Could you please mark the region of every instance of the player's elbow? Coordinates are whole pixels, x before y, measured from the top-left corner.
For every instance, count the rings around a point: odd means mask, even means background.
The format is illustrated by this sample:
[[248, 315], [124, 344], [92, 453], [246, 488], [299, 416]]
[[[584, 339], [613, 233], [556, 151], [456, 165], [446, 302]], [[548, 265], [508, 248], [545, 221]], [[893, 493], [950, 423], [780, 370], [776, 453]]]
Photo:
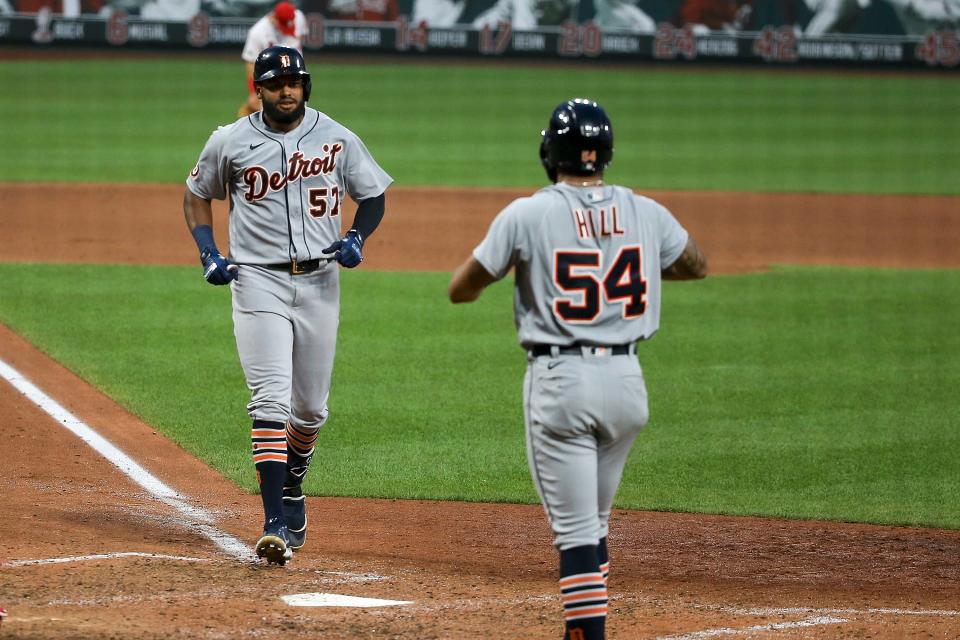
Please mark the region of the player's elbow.
[[685, 263], [677, 262], [661, 272], [661, 279], [666, 280], [682, 281], [685, 280], [699, 280], [703, 279], [707, 276], [708, 272], [706, 261], [704, 260], [696, 263]]
[[475, 258], [469, 257], [454, 273], [448, 286], [448, 296], [451, 302], [456, 303], [471, 302], [478, 299], [484, 288], [492, 282], [493, 278]]
[[691, 268], [691, 279], [701, 280], [707, 277], [709, 271], [706, 257], [700, 254], [699, 259], [695, 265]]
[[470, 302], [475, 301], [479, 296], [480, 291], [472, 291], [461, 283], [457, 283], [456, 281], [452, 281], [448, 288], [448, 296], [450, 301], [455, 304]]
[[699, 280], [705, 278], [708, 273], [707, 258], [691, 237], [681, 256], [667, 269], [662, 272], [662, 278], [672, 280]]

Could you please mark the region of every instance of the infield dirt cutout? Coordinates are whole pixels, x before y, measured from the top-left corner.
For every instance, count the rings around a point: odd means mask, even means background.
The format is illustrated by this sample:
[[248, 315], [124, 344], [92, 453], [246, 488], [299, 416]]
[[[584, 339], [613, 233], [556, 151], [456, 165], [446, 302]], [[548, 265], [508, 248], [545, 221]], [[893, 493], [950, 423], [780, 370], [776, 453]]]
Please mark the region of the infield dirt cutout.
[[[150, 495], [5, 381], [0, 381], [0, 408], [5, 462], [0, 477], [4, 514], [0, 522], [0, 604], [10, 614], [0, 627], [0, 638], [561, 638], [555, 555], [540, 506], [310, 497], [308, 545], [284, 569], [240, 562], [200, 533], [199, 523]], [[676, 638], [960, 638], [960, 531], [617, 510], [612, 520], [609, 637], [619, 639]], [[759, 270], [772, 263], [960, 268], [960, 203], [956, 198], [738, 194], [693, 192], [645, 192], [670, 207], [704, 247], [714, 273]], [[198, 264], [180, 212], [182, 186], [29, 184], [1, 184], [0, 261]], [[260, 498], [246, 494], [0, 324], [0, 359], [196, 506], [211, 513], [216, 529], [251, 545], [259, 533]], [[392, 188], [388, 196], [388, 215], [365, 249], [367, 269], [451, 270], [480, 239], [494, 214], [521, 191]], [[289, 605], [280, 596], [313, 593], [412, 602], [371, 608]], [[225, 206], [217, 208], [218, 237], [225, 239]]]

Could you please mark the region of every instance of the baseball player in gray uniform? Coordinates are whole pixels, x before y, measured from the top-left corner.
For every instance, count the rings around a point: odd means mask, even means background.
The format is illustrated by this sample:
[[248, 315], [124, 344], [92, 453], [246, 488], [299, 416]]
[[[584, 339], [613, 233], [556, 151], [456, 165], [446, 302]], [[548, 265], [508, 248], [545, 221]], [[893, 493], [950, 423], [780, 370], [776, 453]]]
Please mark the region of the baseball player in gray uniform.
[[636, 342], [651, 338], [658, 329], [662, 279], [698, 279], [706, 276], [706, 260], [688, 233], [665, 207], [624, 187], [603, 184], [603, 172], [613, 156], [613, 132], [604, 110], [592, 100], [574, 99], [557, 106], [541, 139], [540, 158], [553, 185], [511, 203], [495, 218], [484, 240], [455, 272], [449, 286], [449, 298], [456, 303], [476, 300], [484, 288], [515, 269], [514, 309], [519, 341], [529, 357], [523, 393], [528, 463], [559, 551], [560, 587], [566, 628], [564, 638], [571, 640], [603, 639], [607, 611], [608, 519], [631, 445], [648, 419], [647, 391], [636, 353]]
[[[274, 45], [260, 52], [254, 64], [254, 80], [263, 109], [213, 132], [185, 184], [184, 215], [198, 247], [206, 281], [216, 285], [231, 284], [234, 328], [238, 353], [252, 398], [246, 409], [253, 420], [251, 435], [254, 460], [264, 508], [264, 530], [256, 545], [257, 556], [282, 566], [305, 541], [307, 522], [301, 485], [312, 457], [318, 432], [328, 418], [328, 398], [339, 317], [339, 264], [352, 269], [362, 261], [363, 243], [381, 222], [385, 206], [385, 190], [393, 180], [378, 166], [359, 137], [324, 114], [306, 106], [313, 86], [302, 56], [296, 49]], [[211, 200], [230, 197], [230, 257], [220, 254], [213, 237]], [[345, 193], [359, 203], [352, 227], [341, 236], [341, 202]]]

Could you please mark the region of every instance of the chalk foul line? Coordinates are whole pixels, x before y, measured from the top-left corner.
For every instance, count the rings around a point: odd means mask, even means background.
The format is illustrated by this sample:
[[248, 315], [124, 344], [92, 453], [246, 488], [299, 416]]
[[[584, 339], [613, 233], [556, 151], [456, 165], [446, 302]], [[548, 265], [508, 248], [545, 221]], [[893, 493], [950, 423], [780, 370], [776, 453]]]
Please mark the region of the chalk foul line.
[[746, 635], [759, 632], [791, 629], [843, 623], [848, 621], [843, 618], [824, 616], [819, 616], [804, 620], [756, 625], [740, 629], [730, 628], [722, 628], [710, 629], [683, 634], [666, 636], [661, 636], [656, 640], [698, 640], [723, 636]]
[[413, 601], [402, 601], [352, 596], [328, 593], [302, 593], [281, 596], [281, 600], [290, 606], [303, 607], [346, 607], [365, 608], [408, 605]]
[[118, 558], [137, 557], [194, 562], [208, 562], [208, 559], [201, 558], [142, 552], [119, 552], [115, 553], [77, 556], [9, 561], [0, 566], [11, 568], [28, 566], [58, 564], [88, 561], [106, 560]]
[[739, 615], [767, 616], [776, 615], [808, 615], [812, 614], [829, 615], [860, 615], [869, 614], [944, 617], [960, 617], [960, 611], [954, 610], [883, 608], [805, 608], [801, 607], [785, 608], [751, 608], [721, 607], [722, 610]]
[[5, 362], [0, 359], [0, 375], [22, 394], [64, 427], [80, 438], [133, 481], [159, 500], [173, 508], [196, 523], [194, 529], [210, 540], [225, 553], [237, 560], [253, 562], [255, 558], [247, 544], [213, 526], [214, 517], [205, 510], [190, 503], [187, 497], [178, 493], [125, 454], [93, 429], [43, 392], [25, 377]]
[[948, 610], [918, 610], [891, 608], [867, 608], [863, 609], [847, 608], [806, 608], [802, 607], [782, 608], [747, 608], [724, 606], [708, 606], [707, 609], [724, 611], [738, 615], [763, 616], [786, 615], [810, 615], [815, 616], [802, 620], [758, 625], [742, 628], [723, 628], [709, 629], [677, 635], [661, 636], [656, 640], [698, 640], [726, 636], [748, 635], [754, 633], [844, 623], [850, 620], [837, 616], [842, 615], [853, 616], [866, 615], [886, 615], [950, 617], [960, 615], [960, 611]]

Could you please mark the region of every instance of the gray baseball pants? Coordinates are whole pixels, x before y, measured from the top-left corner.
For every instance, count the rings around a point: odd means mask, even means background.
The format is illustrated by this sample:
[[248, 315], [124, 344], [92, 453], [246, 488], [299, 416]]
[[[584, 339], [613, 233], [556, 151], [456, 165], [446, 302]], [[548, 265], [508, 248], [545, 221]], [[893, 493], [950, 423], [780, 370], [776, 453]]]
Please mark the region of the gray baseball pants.
[[253, 265], [240, 265], [238, 279], [232, 283], [233, 318], [237, 349], [251, 395], [247, 410], [253, 419], [286, 423], [288, 419], [299, 427], [319, 428], [328, 417], [327, 403], [334, 359], [339, 318], [339, 271], [336, 263], [332, 262], [309, 274], [296, 275]]
[[561, 551], [575, 547], [596, 544], [607, 535], [610, 513], [631, 446], [648, 419], [647, 393], [641, 368], [635, 355], [593, 355], [584, 349], [583, 355], [530, 356], [524, 384], [524, 403], [528, 461], [533, 479], [554, 533], [556, 547]]

